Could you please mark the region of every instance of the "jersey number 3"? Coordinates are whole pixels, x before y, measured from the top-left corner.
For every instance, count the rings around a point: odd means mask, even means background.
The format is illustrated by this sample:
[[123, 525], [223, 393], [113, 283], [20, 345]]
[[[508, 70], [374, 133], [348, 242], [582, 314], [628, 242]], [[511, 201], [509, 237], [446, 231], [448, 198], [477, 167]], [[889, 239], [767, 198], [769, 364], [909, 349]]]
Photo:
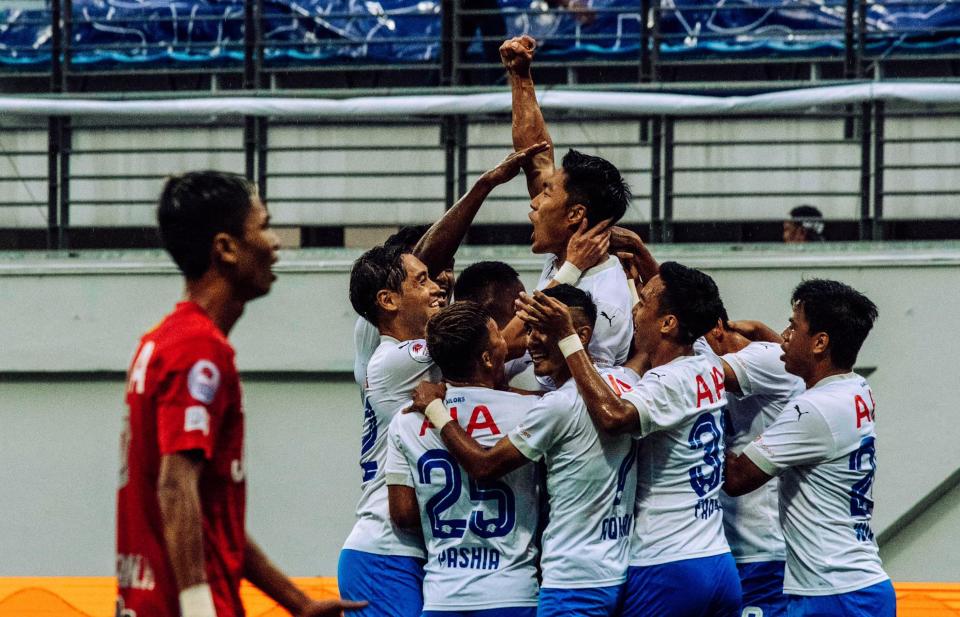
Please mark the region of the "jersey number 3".
[[515, 526], [516, 514], [515, 496], [509, 486], [500, 481], [481, 481], [469, 480], [469, 496], [472, 503], [494, 502], [497, 515], [487, 519], [483, 508], [472, 510], [469, 520], [452, 518], [445, 519], [441, 516], [459, 501], [463, 487], [460, 468], [450, 453], [445, 450], [435, 449], [426, 452], [417, 463], [420, 484], [433, 484], [433, 472], [437, 470], [442, 478], [443, 487], [424, 504], [434, 538], [463, 538], [467, 527], [477, 536], [483, 538], [502, 537], [511, 532]]

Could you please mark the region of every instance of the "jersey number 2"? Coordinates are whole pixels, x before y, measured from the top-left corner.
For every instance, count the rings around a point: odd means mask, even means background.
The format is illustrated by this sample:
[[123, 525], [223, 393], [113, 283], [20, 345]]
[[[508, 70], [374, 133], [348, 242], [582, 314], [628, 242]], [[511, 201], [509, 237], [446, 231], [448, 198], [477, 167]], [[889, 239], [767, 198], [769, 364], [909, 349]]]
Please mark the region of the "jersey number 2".
[[467, 526], [477, 536], [483, 538], [501, 537], [507, 535], [515, 527], [516, 513], [515, 497], [509, 486], [500, 481], [481, 481], [469, 480], [469, 497], [472, 502], [495, 502], [497, 515], [487, 520], [482, 509], [475, 509], [470, 515], [469, 519], [442, 518], [443, 514], [457, 503], [462, 491], [462, 480], [459, 466], [447, 450], [434, 449], [428, 451], [419, 459], [417, 465], [420, 484], [432, 484], [433, 472], [438, 471], [442, 477], [443, 487], [424, 504], [434, 538], [463, 538]]

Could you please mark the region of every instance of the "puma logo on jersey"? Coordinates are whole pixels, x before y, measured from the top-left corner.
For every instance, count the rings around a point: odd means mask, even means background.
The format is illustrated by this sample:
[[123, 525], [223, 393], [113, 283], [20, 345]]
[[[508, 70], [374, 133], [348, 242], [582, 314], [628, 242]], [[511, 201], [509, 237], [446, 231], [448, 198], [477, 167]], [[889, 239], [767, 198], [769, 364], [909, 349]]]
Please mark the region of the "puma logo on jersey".
[[810, 412], [801, 411], [798, 404], [797, 406], [795, 403], [794, 408], [797, 414], [797, 421], [799, 422], [803, 414], [807, 414]]
[[612, 319], [616, 317], [615, 315], [612, 317], [607, 315], [606, 312], [602, 311], [598, 314], [608, 320], [610, 327], [612, 327]]

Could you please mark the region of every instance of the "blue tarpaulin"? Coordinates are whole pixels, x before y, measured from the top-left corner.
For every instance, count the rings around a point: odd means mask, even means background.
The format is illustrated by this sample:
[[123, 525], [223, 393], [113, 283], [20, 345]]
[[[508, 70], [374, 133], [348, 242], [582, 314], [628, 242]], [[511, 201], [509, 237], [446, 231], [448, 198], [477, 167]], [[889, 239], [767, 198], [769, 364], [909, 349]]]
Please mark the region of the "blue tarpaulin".
[[[243, 0], [74, 0], [70, 58], [75, 66], [142, 63], [146, 65], [242, 63], [243, 56]], [[438, 58], [440, 39], [440, 0], [269, 0], [265, 2], [263, 31], [266, 61], [273, 63], [308, 64], [335, 58], [390, 63], [431, 62]], [[661, 0], [661, 54], [670, 56], [725, 57], [838, 55], [843, 47], [844, 3], [833, 0]], [[639, 45], [640, 19], [637, 0], [591, 0], [587, 9], [579, 14], [555, 10], [541, 0], [498, 0], [507, 34], [529, 33], [542, 42], [542, 54], [560, 58], [592, 56], [636, 56]], [[871, 53], [955, 53], [960, 46], [960, 7], [952, 2], [919, 4], [893, 0], [888, 4], [870, 4], [867, 15], [867, 50]], [[33, 67], [49, 63], [51, 43], [50, 10], [0, 9], [0, 64]], [[479, 43], [470, 47], [468, 59], [483, 60]]]

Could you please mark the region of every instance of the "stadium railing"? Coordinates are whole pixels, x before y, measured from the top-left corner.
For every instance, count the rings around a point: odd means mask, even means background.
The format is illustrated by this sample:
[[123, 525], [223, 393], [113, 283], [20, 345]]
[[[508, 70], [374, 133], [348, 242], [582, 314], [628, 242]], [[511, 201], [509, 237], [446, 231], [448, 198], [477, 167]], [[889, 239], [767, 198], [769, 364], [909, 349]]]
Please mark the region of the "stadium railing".
[[[0, 183], [7, 188], [0, 203], [0, 228], [36, 230], [49, 248], [84, 247], [90, 228], [152, 228], [152, 208], [164, 177], [186, 168], [211, 166], [242, 172], [259, 183], [278, 224], [299, 227], [307, 234], [341, 234], [344, 227], [427, 223], [456, 201], [478, 174], [494, 165], [510, 150], [509, 93], [474, 96], [441, 98], [447, 107], [436, 111], [437, 100], [424, 95], [367, 99], [247, 99], [229, 114], [231, 99], [131, 100], [118, 105], [180, 105], [183, 111], [130, 119], [128, 114], [89, 111], [113, 103], [61, 98], [0, 100], [30, 107], [0, 129]], [[852, 228], [843, 236], [871, 240], [890, 238], [892, 228], [918, 218], [960, 220], [956, 207], [960, 102], [930, 105], [845, 96], [845, 104], [830, 103], [826, 93], [837, 89], [819, 89], [792, 93], [824, 104], [810, 108], [744, 112], [723, 110], [724, 98], [547, 90], [543, 101], [556, 145], [601, 153], [617, 163], [635, 191], [634, 207], [626, 220], [653, 241], [742, 240], [743, 226], [758, 221], [779, 222], [792, 205], [806, 201], [820, 205], [831, 222], [845, 219]], [[525, 226], [528, 199], [520, 182], [491, 196], [471, 236], [476, 243], [498, 243], [504, 225]], [[51, 115], [43, 103], [78, 104], [79, 116]], [[606, 112], [583, 101], [624, 100], [626, 108]], [[341, 106], [329, 114], [296, 110], [306, 105]], [[724, 223], [738, 223], [740, 231], [721, 231]], [[653, 100], [646, 112], [633, 100]], [[368, 105], [354, 115], [342, 110]], [[719, 107], [707, 114], [703, 101]]]

